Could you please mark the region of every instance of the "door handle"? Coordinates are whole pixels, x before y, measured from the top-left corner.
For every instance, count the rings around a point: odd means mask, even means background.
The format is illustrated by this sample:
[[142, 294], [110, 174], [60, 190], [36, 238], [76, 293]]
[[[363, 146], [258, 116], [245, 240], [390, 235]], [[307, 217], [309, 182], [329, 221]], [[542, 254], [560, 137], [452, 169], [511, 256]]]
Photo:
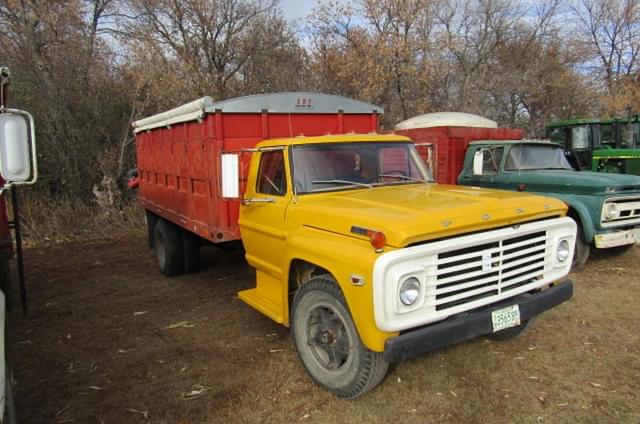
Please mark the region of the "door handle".
[[276, 200], [273, 198], [243, 198], [242, 201], [242, 205], [247, 206], [248, 206], [255, 203], [275, 203]]

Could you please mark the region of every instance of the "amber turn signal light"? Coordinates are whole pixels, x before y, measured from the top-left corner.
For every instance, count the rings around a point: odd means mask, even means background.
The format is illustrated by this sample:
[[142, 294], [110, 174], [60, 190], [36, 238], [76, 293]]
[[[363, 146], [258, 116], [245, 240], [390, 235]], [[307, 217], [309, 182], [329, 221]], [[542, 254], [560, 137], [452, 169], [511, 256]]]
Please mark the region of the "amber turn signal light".
[[384, 233], [379, 231], [374, 231], [376, 232], [371, 232], [370, 237], [370, 242], [371, 244], [376, 250], [381, 249], [385, 246], [386, 242], [386, 237]]

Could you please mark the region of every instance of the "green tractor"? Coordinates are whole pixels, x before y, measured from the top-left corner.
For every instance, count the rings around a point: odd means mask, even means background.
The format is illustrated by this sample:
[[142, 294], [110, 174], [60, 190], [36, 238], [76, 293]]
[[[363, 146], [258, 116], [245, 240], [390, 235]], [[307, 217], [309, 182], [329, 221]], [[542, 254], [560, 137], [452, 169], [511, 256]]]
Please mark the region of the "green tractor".
[[628, 119], [576, 119], [553, 122], [546, 127], [546, 137], [563, 145], [572, 163], [576, 169], [640, 175], [640, 114]]

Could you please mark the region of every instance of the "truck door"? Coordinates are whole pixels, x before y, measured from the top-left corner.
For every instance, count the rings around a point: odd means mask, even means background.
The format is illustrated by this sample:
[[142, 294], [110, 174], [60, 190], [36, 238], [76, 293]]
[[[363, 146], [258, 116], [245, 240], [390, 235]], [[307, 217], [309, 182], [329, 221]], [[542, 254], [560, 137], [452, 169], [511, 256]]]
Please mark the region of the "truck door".
[[469, 149], [469, 155], [472, 159], [476, 151], [482, 151], [482, 174], [476, 175], [473, 171], [472, 167], [473, 160], [465, 162], [465, 167], [459, 178], [460, 185], [469, 185], [481, 187], [496, 188], [501, 182], [501, 178], [499, 178], [501, 171], [501, 165], [504, 149], [503, 147], [490, 146], [481, 148], [474, 150]]
[[253, 267], [279, 280], [282, 278], [285, 247], [285, 212], [291, 197], [287, 181], [287, 172], [285, 162], [285, 155], [283, 150], [272, 151], [258, 152], [260, 156], [257, 172], [249, 176], [256, 184], [248, 184], [247, 191], [241, 207], [239, 222], [243, 241], [247, 252], [247, 259]]

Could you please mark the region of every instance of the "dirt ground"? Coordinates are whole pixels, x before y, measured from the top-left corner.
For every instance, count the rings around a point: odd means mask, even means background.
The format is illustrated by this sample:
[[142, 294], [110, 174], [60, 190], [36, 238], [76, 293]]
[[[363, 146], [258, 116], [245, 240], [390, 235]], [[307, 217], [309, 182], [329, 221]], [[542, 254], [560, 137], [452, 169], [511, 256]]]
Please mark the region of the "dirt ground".
[[390, 422], [513, 423], [640, 423], [640, 275], [640, 247], [616, 256], [599, 254], [580, 272], [572, 274], [576, 295], [571, 301], [539, 317], [521, 336], [506, 342], [492, 342], [482, 338], [394, 365], [380, 387], [357, 401], [342, 401], [313, 385], [298, 361], [288, 332], [238, 300], [235, 292], [252, 286], [253, 272], [244, 262], [240, 251], [224, 252], [208, 247], [203, 253], [208, 266], [201, 272], [172, 279], [160, 275], [142, 234], [135, 234], [115, 240], [77, 243], [27, 250], [26, 259], [30, 310], [26, 319], [17, 308], [10, 314], [10, 359], [13, 369], [14, 395], [21, 423], [209, 423], [223, 422], [382, 423]]

